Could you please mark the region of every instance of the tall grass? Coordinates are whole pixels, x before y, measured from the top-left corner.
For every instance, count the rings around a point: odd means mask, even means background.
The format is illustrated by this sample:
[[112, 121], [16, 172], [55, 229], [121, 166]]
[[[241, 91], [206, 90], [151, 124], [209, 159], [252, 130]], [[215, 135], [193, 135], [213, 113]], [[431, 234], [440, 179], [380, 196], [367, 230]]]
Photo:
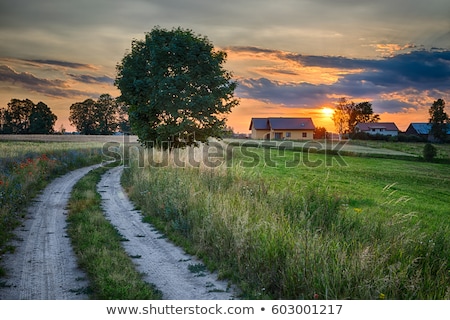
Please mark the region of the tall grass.
[[[225, 166], [207, 168], [200, 163], [196, 166], [149, 166], [142, 168], [135, 166], [126, 170], [122, 181], [134, 201], [143, 211], [147, 219], [170, 235], [173, 239], [204, 259], [209, 267], [218, 270], [220, 275], [231, 279], [241, 287], [244, 297], [254, 299], [264, 298], [273, 299], [446, 299], [450, 298], [450, 243], [448, 239], [448, 230], [444, 227], [433, 234], [424, 233], [412, 215], [403, 213], [402, 204], [409, 199], [402, 197], [396, 198], [389, 185], [379, 192], [379, 205], [364, 209], [350, 208], [347, 199], [329, 188], [326, 182], [301, 182], [292, 180], [282, 186], [249, 170]], [[184, 153], [197, 152], [202, 157], [201, 150], [187, 149]]]

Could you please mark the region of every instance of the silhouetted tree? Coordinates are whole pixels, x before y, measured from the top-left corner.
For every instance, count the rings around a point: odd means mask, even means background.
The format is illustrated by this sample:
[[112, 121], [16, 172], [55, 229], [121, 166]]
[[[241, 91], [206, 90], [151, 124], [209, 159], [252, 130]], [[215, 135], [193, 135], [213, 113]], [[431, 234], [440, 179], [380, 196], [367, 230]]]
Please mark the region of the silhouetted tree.
[[106, 135], [111, 134], [117, 131], [119, 127], [119, 115], [120, 109], [118, 104], [115, 98], [108, 94], [102, 94], [96, 102], [95, 105], [95, 116], [97, 120], [98, 124], [98, 134]]
[[1, 128], [3, 133], [26, 134], [48, 134], [54, 132], [54, 125], [57, 119], [56, 115], [52, 113], [49, 107], [45, 103], [40, 102], [36, 105], [29, 99], [22, 100], [16, 99], [12, 99], [8, 104], [7, 108], [2, 110], [0, 113], [1, 117]]
[[30, 117], [30, 133], [35, 134], [47, 134], [54, 133], [54, 126], [57, 119], [57, 116], [51, 112], [50, 108], [43, 102], [39, 102], [36, 106], [33, 107]]
[[339, 140], [341, 140], [343, 134], [349, 132], [349, 126], [350, 114], [354, 107], [354, 103], [349, 101], [344, 97], [339, 99], [332, 116], [332, 120], [333, 120], [337, 131], [339, 135]]
[[327, 129], [324, 127], [316, 127], [314, 131], [313, 138], [316, 139], [325, 139], [326, 137]]
[[380, 121], [380, 117], [378, 114], [374, 114], [371, 103], [366, 101], [367, 102], [362, 102], [357, 104], [353, 104], [351, 110], [350, 110], [348, 130], [349, 133], [355, 133], [355, 128], [358, 123], [371, 123]]
[[430, 106], [429, 113], [430, 117], [429, 122], [431, 126], [430, 134], [438, 141], [442, 142], [447, 139], [447, 134], [449, 123], [449, 117], [445, 111], [445, 102], [443, 99], [439, 99], [435, 101], [431, 107]]
[[335, 124], [337, 130], [339, 134], [339, 138], [341, 139], [342, 134], [355, 132], [355, 128], [358, 123], [377, 122], [380, 120], [380, 116], [373, 113], [372, 104], [369, 102], [363, 102], [356, 104], [352, 101], [348, 101], [345, 97], [339, 99], [334, 111], [332, 118]]
[[117, 131], [121, 122], [125, 121], [123, 114], [122, 107], [115, 98], [108, 94], [102, 94], [97, 101], [90, 99], [86, 99], [85, 101], [72, 104], [70, 108], [70, 114], [69, 119], [71, 124], [75, 126], [79, 133], [89, 135], [108, 135]]
[[76, 127], [77, 131], [83, 134], [89, 135], [98, 134], [97, 127], [98, 127], [96, 122], [95, 115], [95, 101], [92, 99], [87, 99], [82, 102], [76, 102], [70, 106], [70, 114], [69, 119], [70, 123]]

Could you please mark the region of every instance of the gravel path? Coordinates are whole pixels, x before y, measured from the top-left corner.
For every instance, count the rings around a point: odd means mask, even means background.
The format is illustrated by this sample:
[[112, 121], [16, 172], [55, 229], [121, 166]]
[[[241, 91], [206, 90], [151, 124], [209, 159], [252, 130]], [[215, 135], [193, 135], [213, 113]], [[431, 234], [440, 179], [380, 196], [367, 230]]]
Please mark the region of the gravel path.
[[107, 218], [128, 241], [123, 242], [124, 247], [128, 254], [133, 257], [139, 271], [145, 274], [145, 281], [154, 284], [163, 294], [163, 299], [172, 300], [226, 300], [233, 299], [234, 295], [226, 282], [217, 280], [217, 276], [204, 269], [202, 263], [192, 256], [187, 255], [183, 250], [166, 240], [149, 224], [143, 223], [141, 214], [135, 210], [133, 204], [129, 201], [120, 184], [120, 176], [124, 167], [116, 167], [107, 172], [102, 178], [97, 188], [102, 197], [102, 205]]
[[22, 226], [16, 230], [17, 239], [12, 243], [16, 248], [15, 253], [4, 255], [3, 261], [8, 277], [5, 282], [0, 288], [0, 300], [32, 299], [45, 300], [61, 300], [88, 299], [87, 295], [81, 293], [87, 285], [86, 275], [77, 267], [76, 258], [66, 232], [66, 208], [71, 191], [76, 182], [91, 170], [101, 165], [96, 165], [75, 170], [52, 181], [35, 200], [33, 205], [29, 208], [27, 217]]

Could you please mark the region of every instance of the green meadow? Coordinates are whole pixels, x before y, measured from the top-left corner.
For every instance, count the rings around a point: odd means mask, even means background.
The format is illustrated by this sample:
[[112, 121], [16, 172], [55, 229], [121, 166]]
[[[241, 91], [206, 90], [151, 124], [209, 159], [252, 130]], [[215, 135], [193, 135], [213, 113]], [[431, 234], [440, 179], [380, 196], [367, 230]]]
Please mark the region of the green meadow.
[[[438, 162], [426, 163], [420, 157], [420, 148], [414, 144], [393, 143], [367, 146], [380, 149], [377, 156], [364, 156], [359, 152], [343, 152], [347, 157], [335, 152], [320, 152], [303, 148], [291, 150], [222, 144], [216, 149], [195, 148], [177, 149], [168, 152], [152, 149], [139, 149], [136, 144], [128, 146], [132, 157], [138, 149], [142, 158], [124, 159], [126, 168], [121, 182], [146, 221], [150, 222], [172, 240], [190, 253], [198, 255], [211, 270], [217, 270], [221, 277], [231, 280], [240, 288], [242, 299], [450, 299], [450, 211], [448, 207], [450, 174], [446, 146], [439, 146]], [[0, 142], [0, 253], [15, 249], [6, 245], [33, 197], [54, 177], [70, 170], [102, 160], [101, 143], [53, 142]], [[88, 233], [93, 212], [102, 215], [94, 189], [100, 173], [96, 171], [79, 182], [71, 201], [80, 200], [80, 205], [94, 203], [97, 209], [75, 210], [87, 214], [82, 220]], [[386, 152], [387, 149], [413, 153], [412, 157]], [[86, 262], [97, 261], [94, 266], [101, 265], [102, 257], [93, 255]], [[147, 287], [135, 291], [138, 296], [148, 296]], [[92, 269], [91, 280], [104, 276]], [[86, 238], [76, 231], [80, 243]], [[110, 236], [112, 245], [116, 236], [113, 230]], [[109, 226], [101, 236], [109, 237]], [[127, 274], [137, 279], [131, 268]], [[93, 195], [88, 199], [81, 199], [82, 195]], [[124, 290], [118, 283], [117, 292]], [[119, 155], [115, 148], [111, 154]]]
[[[422, 162], [418, 159], [404, 160], [381, 158], [354, 157], [286, 150], [249, 147], [226, 148], [228, 160], [220, 165], [204, 165], [215, 161], [189, 161], [192, 165], [182, 166], [179, 152], [167, 155], [169, 165], [154, 165], [162, 162], [164, 155], [152, 165], [132, 166], [124, 172], [123, 183], [131, 197], [143, 212], [146, 220], [153, 223], [174, 241], [203, 258], [209, 268], [218, 270], [220, 275], [233, 281], [241, 288], [243, 299], [450, 299], [450, 245], [448, 200], [450, 195], [448, 164]], [[191, 155], [201, 151], [185, 150], [184, 161]], [[152, 158], [156, 159], [158, 154], [153, 151]]]
[[[450, 188], [450, 176], [449, 165], [441, 164], [380, 158], [340, 156], [277, 150], [252, 149], [248, 154], [255, 154], [254, 158], [259, 160], [257, 165], [246, 169], [246, 173], [272, 181], [272, 185], [282, 192], [293, 186], [301, 187], [305, 185], [316, 184], [326, 188], [341, 199], [347, 205], [348, 209], [362, 214], [368, 213], [386, 204], [394, 204], [396, 210], [403, 214], [409, 214], [424, 227], [435, 229], [445, 225], [450, 225], [450, 210], [449, 206]], [[238, 161], [237, 166], [248, 166], [248, 157], [242, 157], [238, 152]], [[393, 210], [380, 210], [379, 215], [389, 217]], [[265, 159], [271, 161], [270, 166]]]

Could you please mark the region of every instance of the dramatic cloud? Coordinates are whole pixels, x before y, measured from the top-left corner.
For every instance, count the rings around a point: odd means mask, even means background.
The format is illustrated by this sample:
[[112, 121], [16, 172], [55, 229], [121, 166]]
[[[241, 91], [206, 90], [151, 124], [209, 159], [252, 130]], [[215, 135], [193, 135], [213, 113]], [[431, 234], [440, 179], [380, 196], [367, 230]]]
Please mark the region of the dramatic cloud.
[[243, 97], [251, 99], [260, 99], [266, 102], [279, 103], [293, 107], [305, 106], [309, 103], [317, 104], [323, 101], [328, 97], [345, 96], [355, 99], [368, 99], [380, 101], [380, 109], [397, 112], [405, 108], [419, 107], [412, 102], [407, 102], [390, 99], [386, 102], [378, 96], [414, 89], [415, 94], [426, 95], [439, 92], [447, 97], [450, 93], [450, 51], [427, 51], [423, 50], [377, 59], [352, 59], [340, 57], [318, 56], [308, 56], [257, 48], [246, 47], [231, 49], [242, 53], [247, 52], [258, 55], [264, 55], [277, 56], [277, 58], [293, 61], [301, 65], [305, 71], [310, 67], [323, 68], [324, 73], [331, 72], [327, 69], [346, 70], [350, 72], [341, 74], [338, 80], [331, 84], [316, 84], [300, 81], [296, 83], [277, 80], [275, 75], [270, 79], [264, 77], [241, 79], [238, 94]]
[[56, 97], [61, 97], [68, 98], [70, 97], [86, 95], [87, 93], [82, 91], [70, 89], [70, 88], [66, 81], [61, 80], [57, 79], [47, 79], [39, 78], [30, 73], [24, 72], [17, 72], [8, 66], [4, 65], [0, 65], [0, 82], [10, 83], [14, 85], [23, 87], [24, 89]]
[[310, 107], [324, 100], [330, 91], [328, 87], [323, 85], [313, 85], [305, 83], [300, 84], [290, 83], [282, 83], [264, 78], [258, 79], [246, 79], [240, 81], [236, 92], [239, 97], [260, 100], [268, 103], [281, 104], [293, 107]]
[[106, 76], [100, 76], [82, 75], [68, 74], [71, 78], [79, 82], [88, 83], [86, 84], [103, 83], [112, 84], [114, 83], [114, 79], [110, 77]]
[[95, 70], [98, 69], [93, 66], [88, 64], [84, 64], [73, 62], [54, 60], [41, 60], [37, 59], [33, 60], [29, 59], [24, 59], [23, 61], [39, 65], [45, 64], [46, 65], [51, 65], [68, 68], [77, 69], [91, 69]]
[[249, 117], [259, 115], [256, 109], [259, 101], [264, 109], [272, 108], [282, 116], [284, 108], [291, 114], [297, 107], [299, 113], [324, 103], [332, 104], [340, 95], [355, 99], [371, 99], [375, 110], [398, 112], [405, 110], [422, 110], [434, 97], [449, 100], [450, 4], [449, 0], [381, 0], [377, 1], [359, 0], [284, 0], [272, 1], [250, 0], [243, 1], [201, 0], [97, 0], [93, 1], [49, 0], [0, 0], [0, 82], [0, 106], [5, 104], [12, 94], [26, 96], [31, 92], [50, 95], [69, 105], [74, 101], [62, 98], [76, 96], [96, 96], [87, 91], [118, 93], [112, 84], [116, 65], [131, 46], [132, 39], [140, 39], [155, 26], [171, 29], [178, 26], [208, 37], [214, 45], [229, 52], [227, 64], [240, 84], [237, 94], [244, 99], [236, 114], [243, 117], [239, 110], [253, 110]]

